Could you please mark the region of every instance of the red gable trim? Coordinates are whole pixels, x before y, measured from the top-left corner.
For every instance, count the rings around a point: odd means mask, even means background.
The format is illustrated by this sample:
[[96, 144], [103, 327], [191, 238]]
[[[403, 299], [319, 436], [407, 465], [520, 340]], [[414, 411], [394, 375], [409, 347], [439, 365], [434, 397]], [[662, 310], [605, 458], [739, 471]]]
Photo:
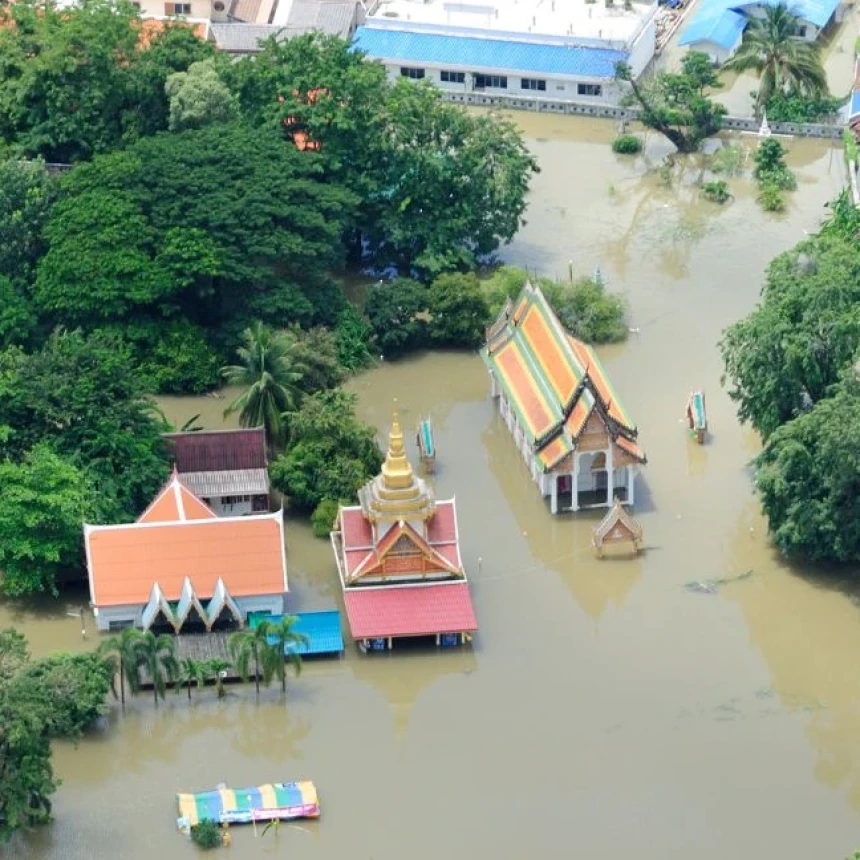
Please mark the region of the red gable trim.
[[402, 522], [392, 526], [377, 545], [354, 570], [348, 578], [355, 580], [367, 575], [378, 573], [386, 557], [401, 537], [407, 537], [415, 547], [416, 555], [428, 560], [432, 564], [436, 565], [439, 569], [456, 575], [461, 574], [462, 570], [458, 568], [436, 550], [411, 526], [407, 523]]

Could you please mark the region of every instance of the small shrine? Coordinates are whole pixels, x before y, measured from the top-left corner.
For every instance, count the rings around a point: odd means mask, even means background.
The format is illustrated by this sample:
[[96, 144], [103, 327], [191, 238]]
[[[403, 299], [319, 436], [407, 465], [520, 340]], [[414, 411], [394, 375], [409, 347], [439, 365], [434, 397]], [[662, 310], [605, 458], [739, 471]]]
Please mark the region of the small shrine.
[[616, 499], [613, 506], [600, 523], [593, 531], [592, 543], [599, 557], [603, 557], [605, 545], [628, 542], [632, 544], [634, 553], [638, 553], [640, 549], [643, 533], [641, 526], [635, 521], [623, 507], [620, 500]]
[[455, 499], [437, 500], [425, 481], [416, 476], [406, 454], [403, 434], [395, 405], [389, 436], [388, 452], [380, 473], [359, 490], [359, 506], [340, 506], [331, 539], [343, 591], [349, 626], [354, 639], [366, 650], [390, 649], [395, 639], [407, 637], [434, 637], [438, 646], [466, 643], [477, 627], [466, 575], [460, 554]]

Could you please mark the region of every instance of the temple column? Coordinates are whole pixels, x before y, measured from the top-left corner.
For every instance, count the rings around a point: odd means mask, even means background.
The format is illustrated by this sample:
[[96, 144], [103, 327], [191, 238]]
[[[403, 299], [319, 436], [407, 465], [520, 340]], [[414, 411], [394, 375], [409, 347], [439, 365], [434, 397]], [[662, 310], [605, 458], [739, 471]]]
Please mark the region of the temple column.
[[627, 501], [631, 507], [634, 503], [634, 484], [635, 474], [633, 465], [627, 464]]
[[612, 506], [614, 499], [614, 470], [613, 447], [611, 441], [606, 453], [607, 481], [607, 505]]
[[578, 484], [579, 462], [579, 454], [574, 453], [573, 468], [571, 476], [572, 486], [572, 505], [571, 509], [574, 511], [579, 511], [578, 498]]
[[556, 514], [558, 511], [558, 475], [552, 475], [551, 488], [551, 502], [550, 504], [551, 514]]

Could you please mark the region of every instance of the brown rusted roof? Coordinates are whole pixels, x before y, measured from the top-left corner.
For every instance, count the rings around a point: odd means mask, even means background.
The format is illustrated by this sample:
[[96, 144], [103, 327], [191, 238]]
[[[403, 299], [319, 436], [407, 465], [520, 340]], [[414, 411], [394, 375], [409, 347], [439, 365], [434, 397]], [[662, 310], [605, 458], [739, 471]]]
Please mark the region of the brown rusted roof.
[[219, 431], [205, 431], [164, 434], [174, 458], [175, 466], [179, 473], [216, 472], [267, 468], [265, 433], [263, 428]]

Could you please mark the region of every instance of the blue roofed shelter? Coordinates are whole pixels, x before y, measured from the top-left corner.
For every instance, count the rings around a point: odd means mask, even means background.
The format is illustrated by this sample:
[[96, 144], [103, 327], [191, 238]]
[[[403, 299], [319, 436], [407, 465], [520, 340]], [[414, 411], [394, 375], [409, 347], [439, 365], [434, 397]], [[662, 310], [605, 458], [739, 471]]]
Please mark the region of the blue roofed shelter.
[[794, 2], [783, 0], [756, 0], [749, 2], [734, 0], [701, 0], [691, 20], [682, 33], [678, 45], [707, 53], [716, 64], [722, 64], [732, 56], [740, 45], [744, 31], [750, 19], [763, 16], [765, 8], [769, 6], [785, 5], [802, 21], [798, 36], [809, 41], [814, 41], [836, 16], [840, 6], [840, 0], [801, 0]]
[[[292, 613], [296, 620], [292, 628], [293, 632], [306, 637], [306, 642], [286, 646], [292, 651], [304, 657], [320, 655], [341, 654], [344, 648], [341, 626], [340, 613], [336, 610], [326, 610], [297, 613]], [[249, 614], [248, 621], [250, 629], [255, 629], [264, 620], [278, 623], [284, 616], [259, 612]]]

